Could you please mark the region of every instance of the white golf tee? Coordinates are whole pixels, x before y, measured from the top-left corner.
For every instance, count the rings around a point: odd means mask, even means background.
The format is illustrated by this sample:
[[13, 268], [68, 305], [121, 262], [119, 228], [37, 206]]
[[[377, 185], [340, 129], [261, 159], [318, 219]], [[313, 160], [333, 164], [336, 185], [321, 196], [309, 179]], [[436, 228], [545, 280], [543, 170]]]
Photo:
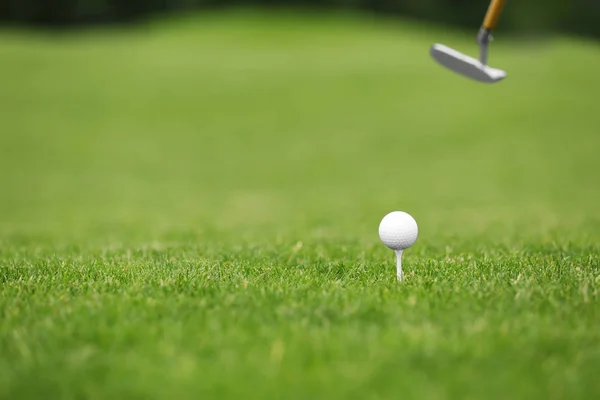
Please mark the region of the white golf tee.
[[397, 261], [397, 277], [398, 281], [402, 281], [403, 280], [402, 273], [402, 256], [403, 250], [396, 250], [395, 253], [396, 253]]

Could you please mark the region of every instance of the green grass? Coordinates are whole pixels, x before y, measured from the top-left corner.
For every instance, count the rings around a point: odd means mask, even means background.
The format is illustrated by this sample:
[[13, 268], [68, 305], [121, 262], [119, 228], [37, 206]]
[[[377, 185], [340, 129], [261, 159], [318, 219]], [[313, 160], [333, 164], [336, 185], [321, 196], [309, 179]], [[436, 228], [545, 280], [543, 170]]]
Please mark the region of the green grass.
[[[473, 83], [445, 71], [429, 59], [428, 46], [437, 40], [475, 55], [472, 35], [406, 23], [342, 17], [234, 13], [159, 22], [132, 30], [56, 35], [3, 31], [0, 40], [0, 398], [169, 398], [394, 399], [595, 399], [600, 397], [600, 182], [599, 45], [561, 38], [548, 43], [525, 43], [495, 35], [490, 62], [509, 71], [508, 79], [495, 87]], [[404, 255], [406, 282], [396, 283], [393, 254], [378, 241], [377, 226], [384, 214], [397, 208], [411, 213], [419, 223], [421, 237]]]

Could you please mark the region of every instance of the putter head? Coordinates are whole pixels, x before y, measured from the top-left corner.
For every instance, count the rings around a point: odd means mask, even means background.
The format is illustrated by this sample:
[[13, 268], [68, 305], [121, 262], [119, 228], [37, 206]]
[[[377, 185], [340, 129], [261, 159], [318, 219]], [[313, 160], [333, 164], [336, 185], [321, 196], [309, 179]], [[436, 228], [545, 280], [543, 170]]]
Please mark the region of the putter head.
[[496, 83], [506, 77], [506, 72], [502, 70], [496, 69], [483, 64], [479, 60], [465, 55], [442, 44], [434, 44], [430, 50], [430, 54], [437, 62], [456, 73], [475, 80], [486, 83]]

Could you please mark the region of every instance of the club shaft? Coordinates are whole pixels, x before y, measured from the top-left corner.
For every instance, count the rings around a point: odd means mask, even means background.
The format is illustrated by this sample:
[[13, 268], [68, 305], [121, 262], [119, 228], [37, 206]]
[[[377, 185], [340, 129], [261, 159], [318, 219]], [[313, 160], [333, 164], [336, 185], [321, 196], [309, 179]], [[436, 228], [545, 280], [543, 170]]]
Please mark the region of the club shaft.
[[507, 0], [493, 0], [491, 1], [484, 19], [483, 26], [487, 31], [491, 31], [496, 28], [501, 13]]

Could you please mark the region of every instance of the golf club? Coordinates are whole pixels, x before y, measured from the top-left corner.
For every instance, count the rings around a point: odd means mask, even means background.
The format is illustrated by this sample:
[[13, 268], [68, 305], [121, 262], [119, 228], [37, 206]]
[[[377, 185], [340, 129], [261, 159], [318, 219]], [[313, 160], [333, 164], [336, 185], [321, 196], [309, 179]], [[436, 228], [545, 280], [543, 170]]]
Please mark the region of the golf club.
[[495, 28], [497, 24], [506, 0], [492, 0], [489, 6], [482, 25], [475, 40], [479, 46], [479, 59], [470, 57], [444, 45], [436, 43], [430, 49], [431, 56], [440, 64], [456, 73], [475, 80], [486, 83], [495, 83], [500, 81], [506, 77], [506, 72], [502, 70], [489, 67], [487, 63], [488, 61], [488, 46], [492, 39], [492, 32]]

